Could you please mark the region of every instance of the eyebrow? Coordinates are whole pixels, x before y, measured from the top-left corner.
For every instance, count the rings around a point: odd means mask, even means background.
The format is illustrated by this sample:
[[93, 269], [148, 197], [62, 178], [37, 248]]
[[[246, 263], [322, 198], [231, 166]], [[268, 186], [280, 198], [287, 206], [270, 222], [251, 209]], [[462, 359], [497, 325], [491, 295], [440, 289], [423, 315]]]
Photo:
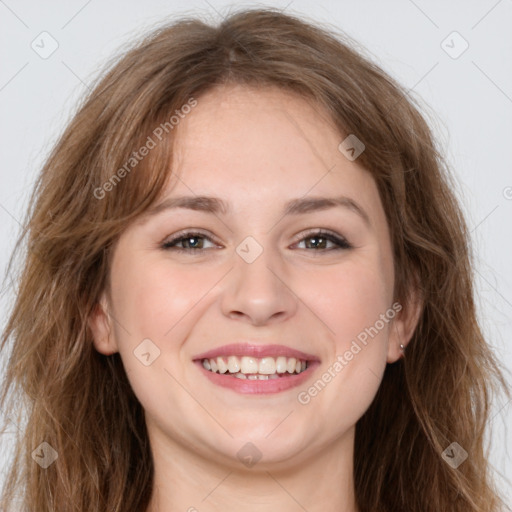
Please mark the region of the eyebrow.
[[[346, 208], [360, 216], [369, 227], [371, 225], [369, 217], [365, 210], [354, 200], [345, 196], [337, 197], [311, 197], [294, 199], [287, 202], [284, 207], [282, 214], [283, 216], [292, 215], [299, 215], [318, 211], [322, 211], [336, 207], [341, 207]], [[221, 199], [216, 197], [206, 196], [180, 196], [168, 198], [150, 208], [145, 215], [152, 217], [166, 210], [180, 208], [209, 213], [226, 215], [230, 210], [228, 203]]]

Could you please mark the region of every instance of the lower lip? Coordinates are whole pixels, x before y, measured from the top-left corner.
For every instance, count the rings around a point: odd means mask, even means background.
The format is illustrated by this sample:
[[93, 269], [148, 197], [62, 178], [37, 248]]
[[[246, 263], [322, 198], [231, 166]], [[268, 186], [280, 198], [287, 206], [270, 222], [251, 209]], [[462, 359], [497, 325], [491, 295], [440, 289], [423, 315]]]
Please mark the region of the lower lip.
[[299, 386], [309, 379], [315, 369], [319, 364], [317, 361], [309, 362], [309, 366], [304, 371], [299, 374], [290, 374], [286, 377], [280, 377], [276, 379], [260, 380], [256, 380], [242, 379], [225, 374], [214, 373], [204, 368], [201, 361], [195, 361], [202, 373], [213, 383], [222, 387], [228, 388], [240, 393], [247, 394], [269, 394], [278, 393]]

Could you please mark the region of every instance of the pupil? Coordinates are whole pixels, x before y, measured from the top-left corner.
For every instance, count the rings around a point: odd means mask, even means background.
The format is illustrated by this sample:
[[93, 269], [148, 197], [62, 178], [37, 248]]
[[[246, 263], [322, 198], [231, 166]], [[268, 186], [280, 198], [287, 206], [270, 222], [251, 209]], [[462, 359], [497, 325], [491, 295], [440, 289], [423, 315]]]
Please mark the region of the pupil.
[[[324, 241], [324, 239], [320, 237], [310, 237], [310, 240], [317, 240], [315, 241], [321, 240], [319, 241]], [[312, 243], [313, 247], [317, 247], [321, 244], [319, 243], [314, 243], [313, 245]]]

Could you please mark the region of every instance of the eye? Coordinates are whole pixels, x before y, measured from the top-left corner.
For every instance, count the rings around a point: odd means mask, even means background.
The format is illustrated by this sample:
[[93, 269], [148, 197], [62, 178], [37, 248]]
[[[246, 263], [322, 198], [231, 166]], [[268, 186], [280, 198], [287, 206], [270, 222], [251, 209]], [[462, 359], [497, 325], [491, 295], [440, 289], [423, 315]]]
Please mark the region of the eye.
[[[179, 251], [187, 251], [189, 252], [204, 249], [204, 241], [207, 240], [211, 242], [210, 238], [202, 233], [190, 231], [191, 232], [179, 233], [169, 240], [168, 240], [162, 244], [162, 248], [170, 250], [171, 249]], [[185, 243], [185, 246], [179, 246], [179, 244], [182, 244]]]
[[[298, 243], [306, 242], [306, 248], [311, 247], [318, 250], [313, 252], [321, 252], [333, 250], [348, 249], [353, 247], [345, 238], [328, 231], [322, 230], [311, 232], [301, 238]], [[335, 246], [328, 249], [326, 246], [329, 242]], [[313, 240], [314, 244], [307, 244], [307, 240]]]
[[[346, 250], [353, 247], [345, 238], [328, 231], [322, 230], [317, 230], [310, 233], [300, 239], [296, 244], [306, 243], [306, 247], [300, 249], [314, 249], [314, 252], [322, 252], [345, 249]], [[206, 241], [212, 244], [213, 248], [216, 245], [209, 236], [197, 231], [180, 232], [163, 243], [162, 248], [166, 250], [171, 250], [191, 253], [207, 249], [204, 245]], [[311, 243], [307, 243], [308, 240], [315, 242]], [[330, 242], [333, 246], [327, 247]]]

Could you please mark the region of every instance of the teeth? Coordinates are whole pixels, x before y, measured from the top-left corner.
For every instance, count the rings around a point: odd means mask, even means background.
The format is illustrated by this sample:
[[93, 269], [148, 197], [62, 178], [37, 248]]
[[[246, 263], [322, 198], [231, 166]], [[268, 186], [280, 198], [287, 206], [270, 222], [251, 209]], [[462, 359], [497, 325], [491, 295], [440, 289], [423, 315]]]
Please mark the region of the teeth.
[[218, 372], [221, 373], [226, 373], [228, 370], [228, 366], [222, 357], [218, 357], [216, 360], [218, 368]]
[[264, 357], [260, 359], [249, 356], [244, 356], [240, 358], [236, 356], [230, 356], [226, 358], [220, 357], [202, 360], [203, 367], [207, 370], [217, 373], [225, 374], [228, 373], [237, 378], [255, 380], [263, 380], [279, 378], [279, 374], [289, 373], [290, 374], [299, 374], [307, 369], [307, 362], [293, 357], [288, 358], [281, 356], [276, 358], [270, 357]]
[[276, 361], [271, 357], [265, 357], [260, 360], [259, 365], [259, 371], [258, 369], [259, 374], [267, 375], [276, 373]]
[[236, 373], [240, 371], [240, 365], [237, 357], [231, 355], [228, 359], [228, 369], [230, 373]]
[[256, 359], [251, 357], [245, 356], [241, 358], [240, 367], [240, 371], [245, 374], [251, 374], [258, 373], [258, 363]]
[[287, 370], [287, 361], [286, 357], [280, 356], [276, 359], [276, 369], [277, 373], [285, 373]]

